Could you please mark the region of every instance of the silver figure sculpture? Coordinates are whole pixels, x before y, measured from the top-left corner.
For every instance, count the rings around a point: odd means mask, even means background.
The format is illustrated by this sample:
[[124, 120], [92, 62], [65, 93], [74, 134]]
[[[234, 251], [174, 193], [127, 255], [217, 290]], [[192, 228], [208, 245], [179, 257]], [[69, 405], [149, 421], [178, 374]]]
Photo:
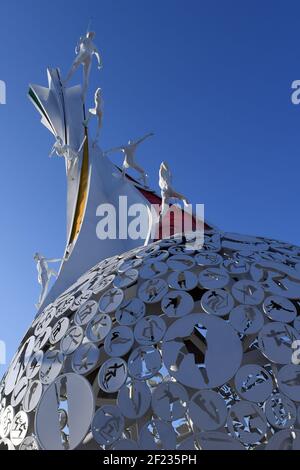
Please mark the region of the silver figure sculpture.
[[80, 153], [83, 147], [86, 137], [84, 137], [83, 141], [80, 146], [78, 150], [76, 150], [72, 149], [69, 145], [63, 143], [63, 141], [60, 136], [56, 136], [56, 141], [53, 146], [49, 155], [51, 157], [55, 154], [60, 157], [64, 157], [67, 160], [68, 164], [68, 169], [77, 161], [80, 155]]
[[168, 204], [171, 199], [175, 199], [183, 201], [184, 205], [188, 207], [189, 203], [185, 196], [178, 192], [173, 189], [172, 184], [172, 175], [169, 167], [166, 162], [162, 162], [160, 166], [159, 173], [159, 186], [161, 190], [162, 204], [161, 215], [164, 215], [168, 208]]
[[84, 78], [83, 89], [83, 101], [85, 98], [88, 87], [89, 79], [91, 68], [93, 55], [95, 55], [97, 59], [98, 63], [98, 69], [100, 70], [102, 67], [102, 62], [100, 54], [97, 48], [93, 42], [95, 36], [95, 32], [88, 31], [86, 35], [81, 37], [75, 49], [76, 57], [66, 78], [64, 82], [65, 86], [72, 77], [79, 67], [81, 65], [83, 65]]
[[144, 141], [148, 138], [154, 135], [153, 133], [149, 133], [144, 136], [138, 140], [134, 141], [129, 140], [127, 145], [124, 145], [119, 147], [113, 148], [105, 152], [105, 155], [109, 155], [111, 153], [121, 151], [124, 155], [124, 159], [122, 167], [122, 176], [125, 177], [127, 169], [131, 168], [136, 170], [137, 172], [141, 174], [141, 179], [144, 186], [147, 186], [147, 175], [144, 169], [136, 163], [135, 156], [136, 151], [138, 146]]
[[48, 259], [39, 253], [34, 254], [34, 259], [37, 264], [38, 278], [38, 282], [41, 286], [41, 291], [39, 299], [36, 305], [37, 310], [41, 306], [47, 294], [50, 280], [52, 276], [56, 277], [58, 276], [57, 272], [49, 268], [48, 263], [54, 263], [62, 261], [62, 258], [54, 259]]
[[96, 115], [98, 122], [98, 123], [96, 135], [94, 143], [94, 145], [97, 141], [102, 127], [103, 115], [103, 105], [102, 92], [101, 88], [98, 88], [95, 93], [94, 97], [94, 101], [95, 105], [94, 108], [90, 108], [88, 117], [85, 122], [84, 120], [84, 125], [87, 126], [91, 117]]

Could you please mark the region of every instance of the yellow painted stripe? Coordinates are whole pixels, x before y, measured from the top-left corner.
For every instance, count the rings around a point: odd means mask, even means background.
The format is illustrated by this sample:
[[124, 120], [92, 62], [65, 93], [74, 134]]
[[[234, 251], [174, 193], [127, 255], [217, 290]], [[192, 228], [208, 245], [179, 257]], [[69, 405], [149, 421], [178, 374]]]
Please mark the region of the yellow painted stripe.
[[88, 140], [87, 129], [85, 129], [85, 133], [86, 139], [84, 144], [83, 153], [83, 158], [81, 170], [79, 187], [76, 208], [74, 216], [72, 229], [69, 244], [73, 243], [77, 237], [80, 231], [85, 211], [88, 193], [89, 164], [89, 149]]

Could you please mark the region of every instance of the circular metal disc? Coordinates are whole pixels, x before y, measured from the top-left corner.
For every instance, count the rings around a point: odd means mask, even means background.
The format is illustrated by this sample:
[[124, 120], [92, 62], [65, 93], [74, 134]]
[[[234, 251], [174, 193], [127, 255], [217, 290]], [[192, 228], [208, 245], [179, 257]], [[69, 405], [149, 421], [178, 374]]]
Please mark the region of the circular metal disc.
[[42, 350], [40, 350], [33, 354], [27, 366], [26, 371], [26, 376], [29, 380], [34, 378], [38, 373], [42, 364], [44, 354]]
[[264, 292], [260, 284], [253, 281], [247, 280], [242, 280], [237, 282], [233, 285], [232, 290], [233, 295], [237, 301], [243, 304], [250, 305], [258, 305], [263, 301], [264, 297]]
[[223, 260], [222, 256], [216, 253], [212, 253], [206, 252], [208, 253], [200, 253], [196, 255], [195, 259], [197, 264], [201, 266], [215, 266], [220, 265], [223, 261]]
[[166, 263], [161, 261], [153, 261], [145, 264], [144, 265], [140, 270], [140, 277], [143, 279], [153, 279], [162, 276], [168, 271], [168, 267]]
[[115, 314], [116, 319], [120, 325], [129, 326], [133, 325], [141, 318], [145, 315], [146, 308], [144, 303], [140, 299], [136, 298], [133, 298], [129, 300], [124, 300]]
[[124, 298], [124, 293], [121, 289], [115, 288], [111, 288], [103, 294], [102, 295], [99, 301], [99, 311], [102, 313], [107, 313], [105, 314], [111, 313], [118, 309]]
[[119, 270], [118, 268], [119, 273], [123, 273], [127, 271], [127, 270], [134, 269], [138, 268], [142, 264], [143, 260], [141, 259], [130, 259], [132, 260], [127, 260], [122, 262], [119, 267]]
[[[58, 377], [46, 390], [38, 406], [35, 421], [35, 432], [42, 448], [46, 450], [70, 450], [74, 449], [79, 445], [86, 435], [89, 429], [94, 412], [94, 398], [90, 384], [84, 377], [73, 373], [69, 373]], [[62, 409], [67, 416], [67, 426], [62, 428], [63, 422], [61, 421]]]
[[39, 376], [40, 380], [43, 384], [48, 385], [60, 374], [63, 366], [64, 360], [64, 355], [58, 350], [54, 350], [48, 351], [44, 354], [42, 365], [39, 371]]
[[12, 406], [8, 405], [2, 413], [0, 423], [0, 436], [1, 438], [5, 438], [9, 435], [12, 425], [14, 417], [14, 410]]
[[300, 339], [300, 334], [292, 327], [284, 323], [276, 322], [270, 322], [263, 327], [258, 336], [258, 345], [264, 355], [273, 362], [280, 364], [290, 364], [293, 352], [292, 345], [294, 341]]
[[77, 312], [75, 316], [75, 323], [79, 326], [83, 326], [87, 324], [96, 314], [98, 310], [98, 305], [96, 301], [90, 300], [89, 300], [82, 305]]
[[134, 338], [132, 330], [126, 326], [118, 326], [113, 328], [106, 337], [104, 343], [104, 348], [106, 353], [110, 356], [115, 357], [119, 357], [123, 356], [128, 353], [132, 346], [134, 342]]
[[270, 397], [267, 401], [265, 405], [265, 411], [267, 419], [272, 426], [276, 428], [283, 429], [288, 428], [294, 425], [297, 417], [297, 412], [295, 404], [288, 398], [281, 393], [277, 392]]
[[179, 271], [179, 272], [191, 269], [195, 266], [195, 262], [194, 258], [187, 255], [176, 255], [169, 257], [167, 261], [167, 266], [174, 271]]
[[139, 273], [136, 269], [129, 269], [122, 273], [121, 273], [115, 278], [113, 283], [116, 288], [126, 288], [132, 285], [137, 281]]
[[202, 297], [201, 300], [201, 305], [204, 311], [210, 314], [213, 314], [217, 316], [224, 316], [228, 314], [232, 310], [234, 306], [234, 302], [233, 298], [230, 293], [222, 289], [216, 289], [207, 291]]
[[144, 282], [140, 287], [138, 293], [139, 298], [146, 303], [150, 303], [148, 304], [159, 302], [162, 298], [168, 291], [168, 286], [165, 280], [159, 279], [152, 279]]
[[124, 427], [124, 419], [118, 408], [115, 406], [109, 405], [105, 405], [96, 412], [92, 422], [92, 427], [91, 427], [93, 436], [97, 443], [101, 445], [106, 446], [110, 445], [120, 438], [122, 434]]
[[28, 451], [35, 450], [39, 450], [38, 442], [37, 441], [34, 436], [29, 436], [24, 439], [19, 448], [19, 450]]
[[74, 325], [67, 331], [64, 337], [61, 341], [60, 346], [61, 352], [66, 355], [70, 355], [71, 354], [79, 347], [82, 342], [84, 336], [84, 332], [82, 328], [80, 326]]
[[149, 408], [151, 403], [151, 393], [149, 388], [145, 382], [137, 381], [131, 381], [126, 384], [119, 390], [117, 402], [118, 406], [120, 410], [124, 416], [130, 419], [138, 419], [145, 415]]
[[264, 319], [263, 315], [258, 308], [253, 306], [243, 305], [238, 305], [232, 309], [229, 316], [229, 320], [234, 329], [241, 334], [249, 335], [257, 333], [261, 330], [264, 324]]
[[28, 387], [25, 395], [23, 399], [23, 408], [25, 412], [29, 413], [35, 409], [39, 402], [42, 395], [43, 390], [43, 386], [41, 382], [39, 380], [35, 380], [30, 383]]
[[28, 385], [28, 381], [27, 377], [22, 377], [16, 385], [12, 393], [11, 398], [11, 404], [14, 408], [15, 407], [21, 403], [26, 392]]
[[245, 444], [254, 444], [260, 442], [265, 436], [267, 429], [267, 422], [263, 412], [256, 404], [244, 401], [240, 401], [230, 408], [227, 422], [229, 430], [232, 436], [236, 438]]
[[177, 318], [182, 317], [192, 312], [194, 308], [194, 301], [192, 296], [186, 292], [180, 291], [171, 291], [163, 297], [161, 304], [162, 311], [170, 318]]
[[263, 309], [266, 315], [272, 320], [287, 323], [291, 322], [296, 318], [297, 314], [297, 310], [294, 304], [286, 298], [277, 296], [271, 296], [266, 298], [263, 304]]
[[95, 344], [88, 342], [90, 343], [85, 343], [80, 345], [73, 354], [72, 361], [72, 368], [75, 373], [84, 375], [88, 373], [95, 368], [98, 362], [100, 354], [99, 350]]
[[168, 283], [171, 288], [179, 290], [188, 291], [193, 290], [198, 284], [198, 279], [196, 275], [192, 272], [190, 271], [184, 271], [180, 272], [174, 272], [169, 275], [168, 279]]
[[[233, 329], [230, 324], [215, 316], [204, 314], [191, 314], [173, 322], [167, 331], [162, 346], [163, 360], [171, 375], [184, 385], [197, 389], [203, 389], [214, 388], [223, 384], [232, 378], [240, 366], [242, 358], [242, 346], [237, 334]], [[182, 339], [188, 339], [188, 344]], [[192, 347], [193, 352], [189, 352]], [[199, 352], [197, 355], [197, 348]]]
[[86, 330], [86, 335], [88, 339], [92, 342], [99, 342], [103, 340], [107, 336], [111, 329], [112, 325], [112, 321], [110, 316], [106, 314], [98, 313], [88, 324]]
[[98, 378], [98, 382], [99, 386], [104, 392], [109, 393], [114, 393], [118, 391], [122, 387], [126, 380], [127, 376], [127, 365], [125, 361], [121, 358], [110, 358], [102, 365], [99, 371]]
[[161, 419], [165, 421], [174, 421], [179, 419], [183, 417], [187, 411], [189, 397], [187, 392], [183, 386], [177, 383], [173, 382], [164, 382], [159, 385], [155, 390], [152, 396], [152, 407], [155, 414]]
[[19, 411], [15, 416], [11, 427], [10, 433], [10, 437], [11, 441], [14, 446], [19, 446], [25, 438], [28, 430], [28, 418], [27, 414], [23, 411]]
[[189, 404], [189, 415], [194, 425], [199, 429], [205, 431], [210, 431], [219, 429], [226, 423], [227, 415], [227, 410], [226, 403], [222, 396], [216, 392], [211, 390], [201, 390], [193, 395]]
[[273, 386], [272, 379], [269, 373], [261, 366], [254, 364], [248, 364], [241, 367], [238, 371], [235, 377], [235, 386], [237, 391], [240, 396], [246, 400], [258, 403], [264, 402], [267, 398], [271, 395]]
[[300, 430], [286, 429], [278, 432], [273, 435], [270, 439], [266, 447], [266, 450], [300, 450]]
[[153, 419], [144, 425], [140, 432], [139, 444], [141, 449], [150, 450], [171, 450], [176, 448], [176, 435], [174, 429], [170, 423], [164, 422], [158, 419]]
[[296, 366], [297, 365], [290, 365], [290, 364], [281, 368], [277, 375], [278, 386], [281, 392], [293, 401], [300, 402], [300, 365]]
[[134, 335], [135, 339], [139, 344], [149, 346], [157, 343], [162, 340], [166, 330], [166, 325], [163, 319], [158, 316], [150, 315], [139, 320], [136, 325], [134, 331]]
[[224, 287], [229, 283], [230, 279], [229, 275], [228, 274], [225, 270], [224, 268], [209, 267], [199, 273], [199, 282], [202, 287], [206, 289], [219, 289]]
[[70, 321], [67, 317], [62, 317], [64, 318], [59, 319], [55, 325], [53, 326], [52, 331], [50, 337], [50, 342], [53, 346], [54, 345], [60, 341], [64, 336], [67, 331], [68, 330]]
[[151, 346], [143, 346], [133, 350], [128, 360], [128, 366], [130, 375], [134, 378], [138, 380], [146, 380], [152, 377], [160, 370], [162, 362], [161, 356], [158, 350]]

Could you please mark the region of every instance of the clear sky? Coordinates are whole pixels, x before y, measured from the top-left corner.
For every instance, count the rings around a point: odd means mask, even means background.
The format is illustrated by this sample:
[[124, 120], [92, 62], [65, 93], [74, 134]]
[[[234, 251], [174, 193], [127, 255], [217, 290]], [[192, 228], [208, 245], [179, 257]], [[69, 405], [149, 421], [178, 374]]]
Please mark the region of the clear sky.
[[[291, 104], [291, 82], [300, 78], [300, 2], [291, 0], [52, 0], [2, 0], [0, 6], [0, 79], [7, 83], [7, 105], [0, 105], [1, 167], [0, 199], [1, 203], [0, 339], [6, 340], [9, 359], [36, 312], [34, 306], [39, 293], [33, 254], [37, 250], [50, 257], [58, 257], [63, 254], [65, 239], [65, 178], [63, 161], [47, 158], [54, 138], [39, 124], [39, 116], [26, 96], [29, 83], [46, 84], [46, 66], [58, 66], [66, 73], [74, 57], [74, 48], [80, 35], [85, 33], [90, 18], [97, 35], [96, 42], [103, 56], [104, 68], [100, 73], [94, 65], [89, 100], [92, 105], [92, 92], [99, 85], [104, 90], [105, 118], [101, 144], [104, 149], [124, 143], [149, 131], [155, 131], [155, 138], [145, 144], [138, 156], [150, 175], [152, 185], [157, 186], [158, 167], [162, 159], [167, 160], [173, 170], [175, 186], [194, 203], [204, 203], [207, 219], [223, 229], [247, 234], [264, 235], [300, 244], [299, 224], [300, 108]], [[81, 70], [73, 80], [74, 84], [81, 80]]]

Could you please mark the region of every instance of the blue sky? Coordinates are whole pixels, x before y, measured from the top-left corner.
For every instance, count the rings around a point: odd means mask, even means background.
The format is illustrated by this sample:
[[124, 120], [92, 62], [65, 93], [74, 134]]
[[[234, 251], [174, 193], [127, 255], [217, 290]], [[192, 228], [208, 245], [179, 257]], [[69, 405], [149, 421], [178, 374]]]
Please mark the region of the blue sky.
[[[7, 104], [0, 107], [1, 176], [0, 193], [1, 204], [0, 339], [6, 340], [9, 359], [35, 314], [34, 304], [39, 294], [33, 253], [38, 250], [50, 257], [62, 256], [65, 242], [65, 179], [63, 161], [47, 157], [53, 140], [49, 132], [40, 125], [38, 115], [26, 96], [29, 83], [46, 84], [46, 66], [58, 66], [66, 73], [74, 57], [74, 47], [92, 16], [92, 27], [97, 33], [96, 42], [103, 56], [104, 68], [100, 73], [93, 67], [91, 91], [101, 85], [104, 94], [105, 118], [101, 146], [106, 149], [154, 130], [156, 137], [144, 145], [138, 156], [151, 177], [152, 186], [156, 186], [159, 163], [165, 158], [173, 169], [175, 186], [194, 203], [204, 203], [207, 218], [222, 229], [244, 233], [270, 236], [300, 244], [298, 208], [300, 192], [299, 181], [300, 159], [300, 108], [291, 104], [291, 82], [300, 78], [299, 20], [300, 2], [290, 0], [87, 0], [83, 1], [3, 0], [0, 7], [0, 79], [7, 83]], [[79, 71], [73, 84], [82, 78]]]

